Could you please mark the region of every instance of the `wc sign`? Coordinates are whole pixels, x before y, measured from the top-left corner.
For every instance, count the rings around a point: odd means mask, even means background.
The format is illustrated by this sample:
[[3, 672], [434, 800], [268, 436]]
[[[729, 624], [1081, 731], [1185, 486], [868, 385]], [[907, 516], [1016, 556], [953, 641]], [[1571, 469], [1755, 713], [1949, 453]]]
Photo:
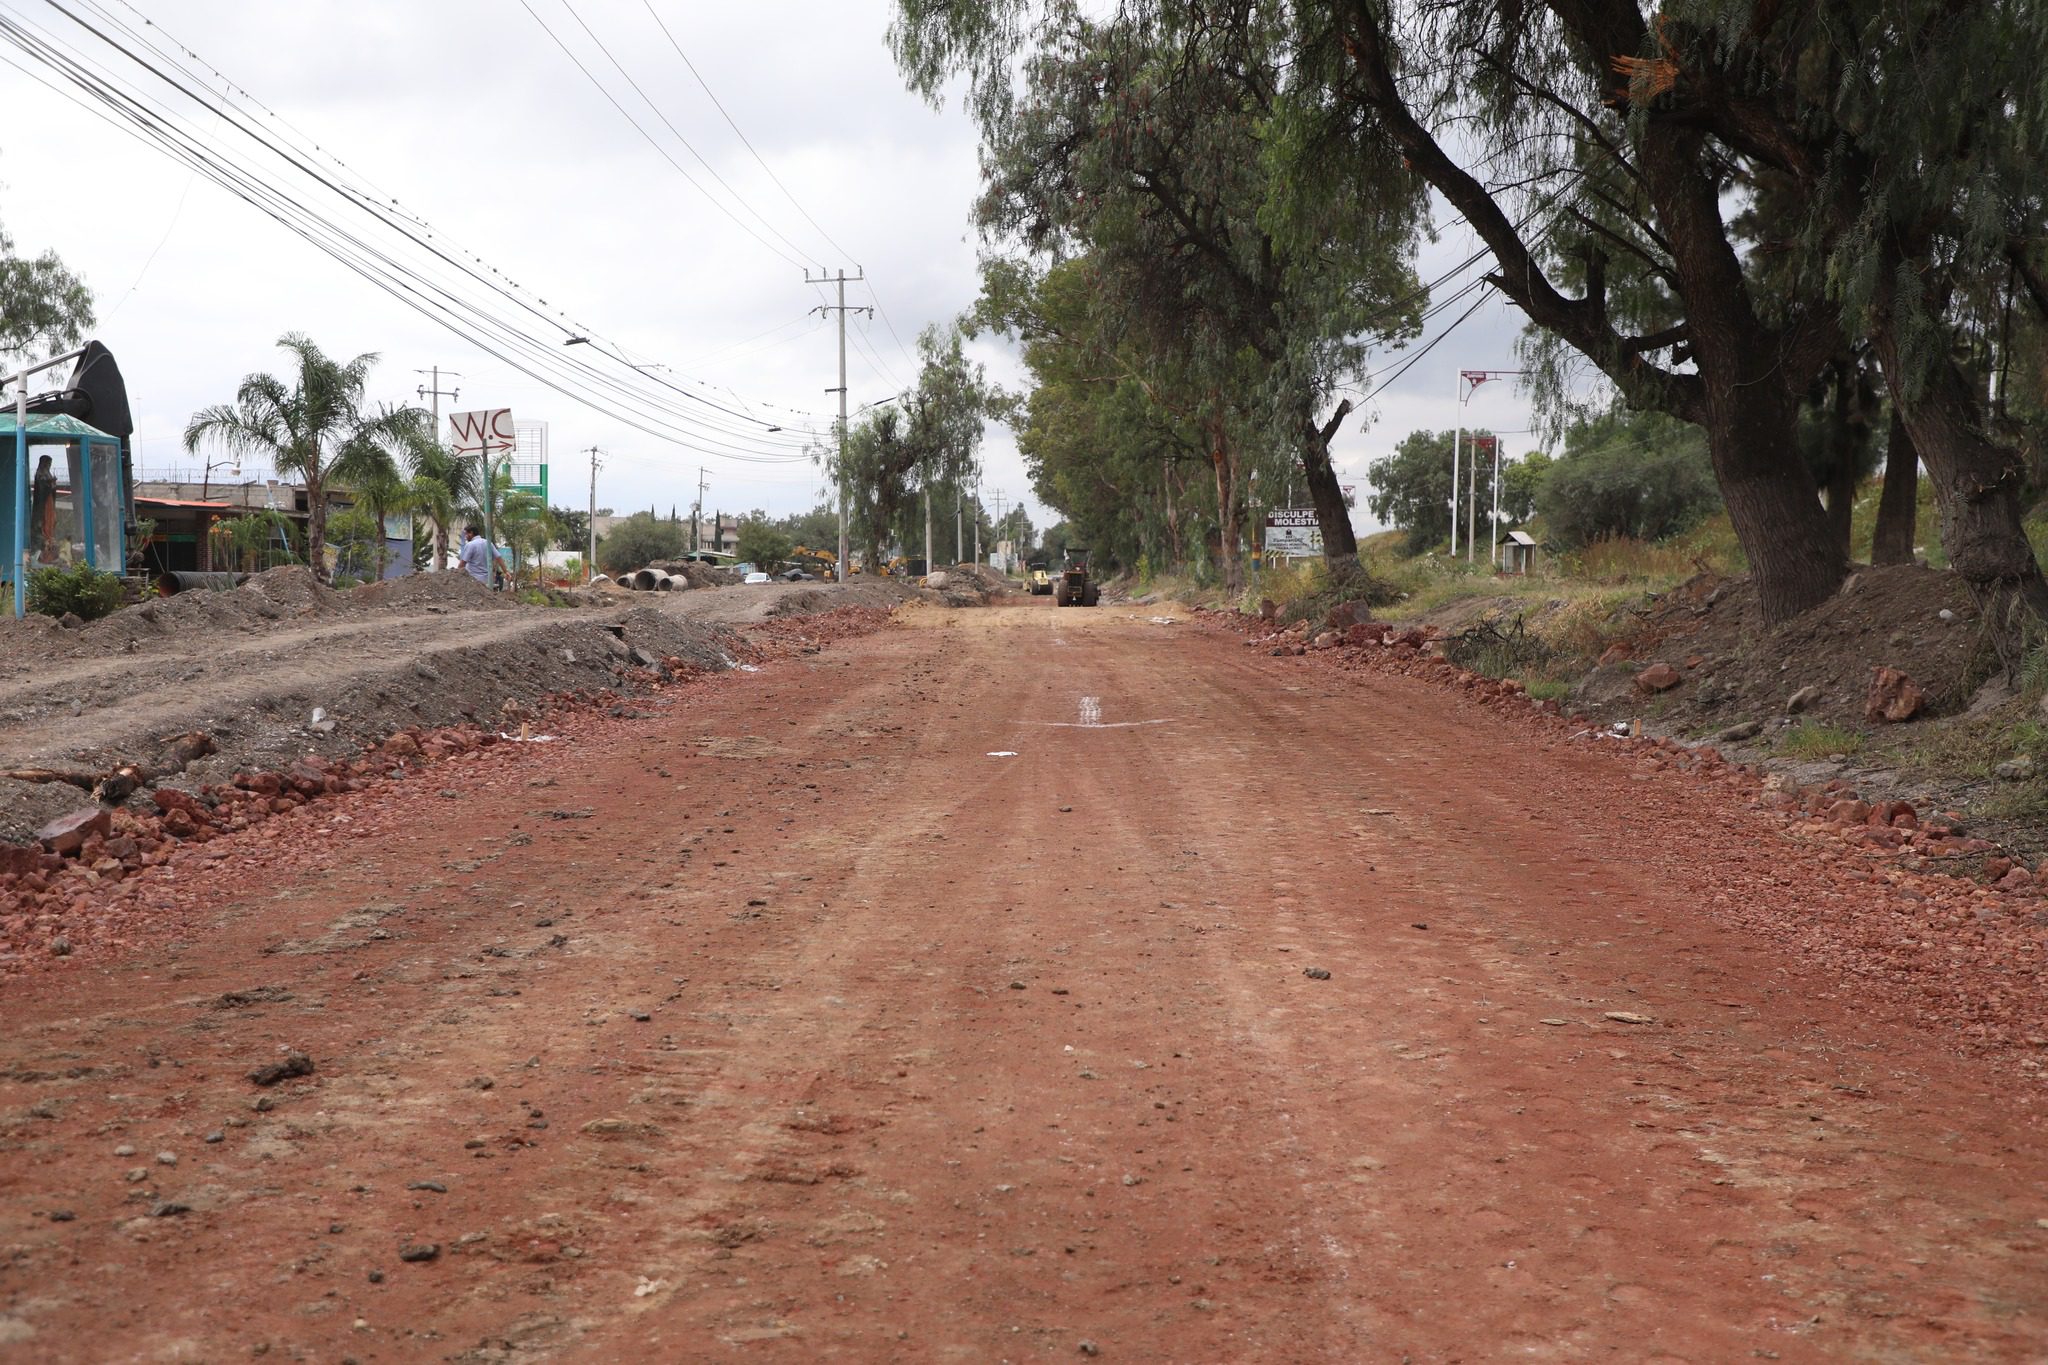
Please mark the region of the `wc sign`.
[[1266, 556], [1319, 557], [1324, 551], [1319, 521], [1314, 507], [1270, 510], [1266, 518], [1263, 547]]
[[509, 453], [516, 449], [517, 441], [510, 408], [454, 413], [450, 415], [451, 449], [460, 456], [478, 456], [496, 453]]

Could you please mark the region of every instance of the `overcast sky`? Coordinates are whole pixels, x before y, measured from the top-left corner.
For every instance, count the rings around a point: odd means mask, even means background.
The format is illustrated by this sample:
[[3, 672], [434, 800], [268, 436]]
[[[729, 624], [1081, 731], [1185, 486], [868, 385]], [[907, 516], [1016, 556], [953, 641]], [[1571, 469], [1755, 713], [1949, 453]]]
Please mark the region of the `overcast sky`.
[[[849, 385], [854, 406], [890, 397], [913, 380], [915, 334], [971, 304], [977, 251], [967, 217], [978, 183], [974, 130], [956, 105], [936, 112], [905, 89], [883, 42], [892, 7], [885, 0], [711, 5], [652, 0], [653, 8], [773, 176], [734, 133], [641, 0], [335, 0], [260, 5], [200, 0], [59, 0], [111, 34], [108, 17], [172, 36], [379, 191], [564, 316], [523, 320], [551, 345], [580, 329], [742, 415], [710, 413], [695, 450], [657, 438], [539, 384], [375, 288], [230, 193], [81, 109], [13, 65], [0, 66], [0, 215], [24, 255], [54, 249], [96, 292], [102, 338], [121, 361], [137, 416], [137, 461], [145, 472], [198, 467], [179, 439], [193, 409], [230, 398], [244, 373], [283, 367], [277, 336], [301, 329], [331, 354], [382, 353], [372, 396], [414, 403], [430, 366], [460, 373], [448, 410], [503, 406], [550, 423], [553, 502], [583, 506], [591, 445], [602, 449], [599, 506], [687, 508], [703, 465], [708, 509], [797, 511], [824, 491], [823, 472], [807, 462], [748, 464], [713, 446], [798, 455], [804, 427], [826, 436], [835, 407], [836, 337], [804, 270], [865, 269], [847, 300], [886, 311], [850, 320]], [[1457, 369], [1512, 367], [1516, 314], [1496, 300], [1413, 368], [1338, 438], [1339, 473], [1359, 490], [1358, 524], [1366, 530], [1364, 466], [1414, 428], [1450, 426]], [[234, 130], [100, 45], [47, 1], [17, 0], [9, 10], [187, 119], [194, 131], [232, 143]], [[986, 495], [1029, 496], [1028, 481], [1008, 431], [991, 428], [983, 453]], [[1469, 424], [1527, 428], [1525, 400], [1503, 383], [1480, 389], [1464, 411]], [[275, 181], [391, 250], [400, 243], [300, 179]], [[1454, 225], [1422, 257], [1425, 278], [1471, 252], [1470, 235]], [[572, 63], [542, 20], [654, 137], [653, 146]], [[1014, 385], [1021, 372], [999, 342], [975, 348], [997, 379]], [[578, 24], [580, 18], [653, 101], [650, 110]], [[678, 135], [727, 183], [723, 191]], [[574, 348], [615, 375], [622, 367]]]

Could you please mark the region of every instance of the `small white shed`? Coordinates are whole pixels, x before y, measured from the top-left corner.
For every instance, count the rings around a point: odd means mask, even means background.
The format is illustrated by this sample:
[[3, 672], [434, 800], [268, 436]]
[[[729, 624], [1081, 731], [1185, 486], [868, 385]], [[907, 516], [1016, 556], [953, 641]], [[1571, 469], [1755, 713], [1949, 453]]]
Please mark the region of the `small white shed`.
[[1500, 570], [1512, 574], [1525, 574], [1533, 570], [1536, 562], [1537, 544], [1532, 536], [1521, 530], [1506, 531], [1500, 544]]

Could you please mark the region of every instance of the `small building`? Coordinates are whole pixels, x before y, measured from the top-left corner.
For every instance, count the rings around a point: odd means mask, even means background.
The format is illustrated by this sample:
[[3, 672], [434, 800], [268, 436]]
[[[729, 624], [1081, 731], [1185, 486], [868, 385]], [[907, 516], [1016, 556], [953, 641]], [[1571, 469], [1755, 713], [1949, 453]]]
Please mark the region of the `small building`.
[[1500, 545], [1500, 568], [1502, 572], [1513, 574], [1527, 574], [1536, 567], [1537, 543], [1531, 535], [1521, 530], [1510, 530], [1505, 533]]
[[213, 559], [216, 539], [211, 532], [220, 520], [242, 515], [246, 509], [225, 501], [138, 495], [135, 499], [136, 517], [150, 533], [140, 548], [142, 567], [151, 574], [173, 571], [209, 571], [234, 567], [226, 563], [216, 564]]

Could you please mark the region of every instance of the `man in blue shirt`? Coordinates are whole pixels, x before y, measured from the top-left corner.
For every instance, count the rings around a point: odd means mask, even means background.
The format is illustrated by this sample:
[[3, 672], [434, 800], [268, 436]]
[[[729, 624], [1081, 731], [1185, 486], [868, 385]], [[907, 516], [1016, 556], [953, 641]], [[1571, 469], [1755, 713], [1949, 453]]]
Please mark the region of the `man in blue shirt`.
[[459, 554], [460, 563], [475, 581], [490, 586], [490, 553], [488, 544], [481, 536], [477, 527], [472, 524], [464, 527], [464, 541]]

